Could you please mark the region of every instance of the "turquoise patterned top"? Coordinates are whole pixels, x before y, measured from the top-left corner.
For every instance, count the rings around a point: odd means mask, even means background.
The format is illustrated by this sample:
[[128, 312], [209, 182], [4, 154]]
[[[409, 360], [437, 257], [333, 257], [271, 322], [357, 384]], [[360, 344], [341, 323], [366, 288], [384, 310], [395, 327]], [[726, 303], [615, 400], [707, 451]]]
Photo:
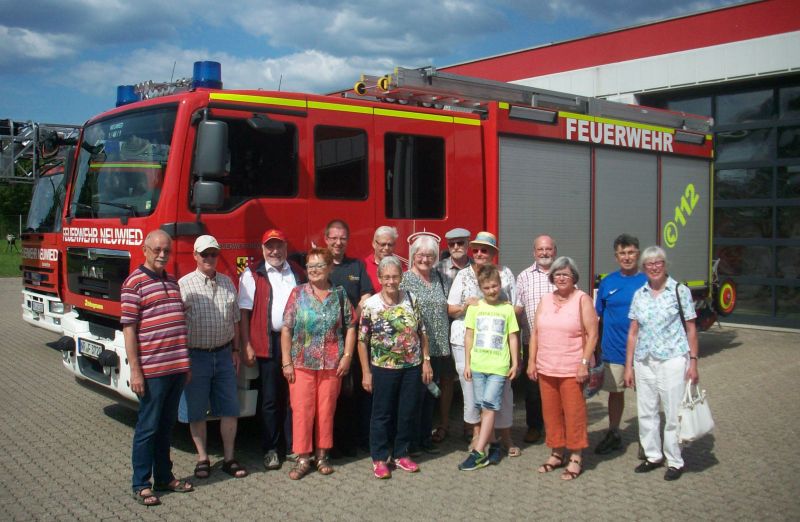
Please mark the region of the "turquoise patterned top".
[[411, 292], [417, 299], [429, 340], [429, 352], [431, 357], [441, 357], [450, 355], [449, 330], [450, 326], [447, 311], [447, 298], [444, 291], [444, 284], [439, 273], [431, 269], [430, 284], [426, 282], [418, 275], [411, 270], [404, 273], [400, 287]]
[[373, 295], [364, 302], [360, 322], [359, 340], [367, 345], [372, 366], [390, 369], [402, 369], [416, 366], [421, 363], [422, 353], [420, 338], [426, 331], [421, 317], [418, 303], [410, 298], [408, 292], [401, 290], [400, 302], [395, 305], [387, 305], [383, 300], [380, 293]]
[[[680, 319], [676, 290], [677, 281], [668, 276], [664, 290], [654, 298], [652, 294], [649, 283], [635, 292], [628, 316], [631, 320], [637, 320], [639, 328], [634, 355], [635, 360], [642, 361], [649, 356], [659, 360], [665, 360], [684, 355], [689, 352], [688, 340], [683, 326]], [[696, 314], [690, 291], [684, 284], [678, 289], [685, 319], [690, 320], [696, 318]]]
[[294, 367], [312, 370], [328, 370], [337, 368], [344, 351], [344, 339], [342, 335], [340, 301], [344, 307], [345, 329], [355, 326], [353, 308], [341, 287], [334, 287], [322, 302], [314, 294], [310, 282], [296, 287], [291, 292], [284, 311], [284, 327], [288, 327], [292, 334], [291, 356]]

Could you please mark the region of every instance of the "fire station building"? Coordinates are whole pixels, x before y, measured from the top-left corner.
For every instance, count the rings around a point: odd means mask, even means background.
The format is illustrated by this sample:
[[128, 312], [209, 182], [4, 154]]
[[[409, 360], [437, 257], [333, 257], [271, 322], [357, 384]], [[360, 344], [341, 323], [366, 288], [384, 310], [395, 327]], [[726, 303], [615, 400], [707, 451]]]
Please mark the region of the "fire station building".
[[720, 258], [719, 276], [735, 280], [738, 294], [735, 312], [726, 320], [739, 323], [795, 327], [800, 326], [800, 3], [796, 0], [767, 0], [746, 3], [499, 55], [443, 68], [447, 72], [522, 84], [546, 89], [714, 117], [715, 158], [714, 173], [713, 258]]

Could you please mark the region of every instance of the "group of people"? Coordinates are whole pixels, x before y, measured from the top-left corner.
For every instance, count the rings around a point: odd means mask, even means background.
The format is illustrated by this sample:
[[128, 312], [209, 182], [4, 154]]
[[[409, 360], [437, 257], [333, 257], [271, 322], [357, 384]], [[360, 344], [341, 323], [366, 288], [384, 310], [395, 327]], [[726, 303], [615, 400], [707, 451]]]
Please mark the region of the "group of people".
[[[263, 463], [266, 470], [279, 469], [285, 459], [294, 461], [288, 478], [299, 480], [315, 469], [324, 476], [333, 473], [332, 453], [353, 456], [359, 447], [369, 452], [375, 478], [388, 479], [395, 468], [414, 473], [420, 469], [414, 459], [423, 452], [438, 453], [437, 445], [450, 435], [449, 420], [455, 381], [461, 383], [464, 431], [470, 449], [458, 469], [475, 470], [522, 453], [512, 440], [513, 396], [511, 381], [521, 375], [525, 382], [526, 442], [535, 443], [543, 434], [551, 455], [537, 470], [544, 474], [563, 467], [562, 480], [574, 480], [582, 473], [582, 451], [589, 446], [584, 389], [598, 344], [605, 367], [603, 388], [608, 391], [609, 429], [595, 453], [605, 454], [623, 447], [619, 431], [626, 387], [636, 387], [642, 462], [634, 471], [647, 472], [667, 464], [666, 480], [680, 478], [683, 468], [677, 434], [677, 412], [686, 379], [697, 381], [697, 342], [690, 290], [668, 276], [664, 250], [651, 246], [640, 255], [637, 239], [623, 233], [612, 245], [620, 270], [602, 279], [596, 302], [578, 288], [579, 271], [571, 257], [557, 257], [553, 238], [542, 235], [533, 240], [534, 263], [515, 279], [510, 269], [493, 264], [500, 250], [494, 234], [455, 228], [445, 235], [448, 256], [440, 261], [439, 238], [423, 233], [411, 237], [407, 267], [394, 253], [399, 232], [385, 225], [375, 230], [372, 253], [362, 260], [346, 256], [350, 231], [345, 221], [333, 220], [325, 229], [325, 245], [306, 252], [304, 268], [287, 258], [287, 237], [279, 230], [267, 230], [261, 238], [263, 260], [241, 274], [238, 293], [231, 279], [215, 270], [221, 249], [215, 237], [202, 235], [194, 243], [196, 270], [177, 281], [164, 270], [171, 251], [171, 238], [160, 229], [149, 233], [144, 242], [145, 262], [126, 278], [121, 297], [123, 330], [133, 392], [141, 399], [132, 452], [134, 498], [143, 505], [159, 505], [159, 491], [191, 492], [192, 483], [174, 477], [170, 457], [170, 434], [177, 419], [187, 423], [198, 454], [194, 477], [205, 479], [213, 472], [206, 448], [206, 415], [219, 417], [223, 451], [222, 471], [238, 479], [249, 473], [233, 456], [238, 414], [237, 375], [241, 364], [258, 368]], [[659, 404], [666, 413], [663, 445], [660, 432]], [[440, 425], [432, 425], [438, 401]]]

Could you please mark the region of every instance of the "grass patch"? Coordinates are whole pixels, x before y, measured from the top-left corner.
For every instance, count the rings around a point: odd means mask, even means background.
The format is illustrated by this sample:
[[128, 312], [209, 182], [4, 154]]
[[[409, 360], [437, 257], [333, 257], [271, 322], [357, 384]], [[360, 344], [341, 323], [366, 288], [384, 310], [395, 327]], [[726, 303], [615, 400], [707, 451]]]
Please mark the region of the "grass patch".
[[0, 277], [21, 277], [20, 265], [21, 263], [21, 253], [14, 251], [8, 253], [5, 249], [5, 240], [2, 244], [3, 249], [0, 253]]

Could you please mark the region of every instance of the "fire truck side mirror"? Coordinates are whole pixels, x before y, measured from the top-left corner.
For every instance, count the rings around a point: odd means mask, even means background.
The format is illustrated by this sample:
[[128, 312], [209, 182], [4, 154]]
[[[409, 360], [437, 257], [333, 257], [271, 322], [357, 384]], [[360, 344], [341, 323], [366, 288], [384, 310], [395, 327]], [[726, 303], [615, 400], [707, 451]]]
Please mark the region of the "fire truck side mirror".
[[225, 122], [213, 120], [205, 120], [198, 123], [194, 165], [194, 175], [201, 178], [210, 179], [222, 178], [226, 172], [228, 128]]
[[194, 183], [193, 191], [192, 204], [194, 208], [202, 211], [211, 210], [216, 210], [222, 207], [224, 201], [223, 186], [221, 183], [214, 181], [203, 181], [201, 180]]

